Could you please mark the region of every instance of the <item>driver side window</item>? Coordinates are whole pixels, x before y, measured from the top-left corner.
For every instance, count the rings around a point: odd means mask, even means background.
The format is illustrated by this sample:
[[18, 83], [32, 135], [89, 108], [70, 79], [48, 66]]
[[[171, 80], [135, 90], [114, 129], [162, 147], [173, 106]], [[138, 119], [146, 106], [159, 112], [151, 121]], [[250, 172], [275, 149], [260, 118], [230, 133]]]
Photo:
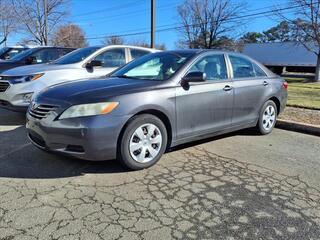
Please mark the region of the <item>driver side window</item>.
[[119, 49], [111, 49], [104, 52], [95, 57], [94, 60], [101, 61], [102, 65], [102, 67], [108, 67], [112, 68], [119, 67], [125, 64], [126, 63], [125, 56], [125, 49], [117, 48]]
[[206, 73], [206, 79], [209, 81], [217, 81], [221, 80], [226, 79], [228, 78], [227, 69], [224, 56], [223, 54], [215, 54], [213, 55], [209, 55], [202, 58], [195, 63], [193, 65], [191, 68], [188, 73], [193, 72], [201, 72]]
[[41, 63], [47, 63], [52, 61], [58, 58], [58, 51], [55, 49], [42, 49], [31, 55], [31, 57], [35, 58], [36, 63], [40, 64]]

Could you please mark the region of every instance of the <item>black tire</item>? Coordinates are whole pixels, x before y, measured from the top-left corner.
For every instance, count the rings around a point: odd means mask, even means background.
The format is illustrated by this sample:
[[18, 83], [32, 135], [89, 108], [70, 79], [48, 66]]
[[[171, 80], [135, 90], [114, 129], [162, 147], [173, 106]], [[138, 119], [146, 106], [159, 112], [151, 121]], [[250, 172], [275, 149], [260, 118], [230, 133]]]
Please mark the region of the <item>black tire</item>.
[[[272, 131], [276, 123], [277, 115], [277, 107], [273, 100], [268, 100], [267, 103], [266, 101], [260, 111], [259, 118], [256, 128], [257, 132], [262, 135], [270, 134]], [[266, 110], [269, 106], [272, 106], [274, 109], [275, 113], [275, 119], [270, 129], [265, 129], [263, 125], [264, 122], [263, 117]]]
[[[119, 142], [118, 151], [118, 159], [123, 165], [132, 170], [139, 170], [147, 168], [152, 166], [159, 161], [161, 157], [165, 151], [167, 146], [168, 137], [166, 128], [164, 124], [160, 119], [153, 115], [149, 114], [140, 114], [131, 119], [131, 120], [125, 128], [121, 138]], [[137, 129], [141, 126], [149, 123], [154, 125], [160, 130], [162, 137], [162, 141], [161, 145], [160, 150], [154, 159], [150, 161], [145, 163], [141, 163], [137, 161], [131, 156], [130, 149], [130, 142], [131, 138], [135, 131]]]

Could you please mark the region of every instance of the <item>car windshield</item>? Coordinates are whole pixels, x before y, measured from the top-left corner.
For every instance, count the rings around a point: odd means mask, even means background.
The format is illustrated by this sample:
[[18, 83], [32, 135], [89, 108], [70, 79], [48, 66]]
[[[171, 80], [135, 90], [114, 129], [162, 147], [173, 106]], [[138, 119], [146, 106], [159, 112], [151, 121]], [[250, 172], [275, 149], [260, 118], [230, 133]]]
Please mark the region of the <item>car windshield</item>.
[[11, 60], [15, 60], [19, 61], [22, 60], [38, 50], [38, 48], [32, 48], [34, 49], [30, 49], [22, 52], [18, 54], [11, 58]]
[[130, 63], [112, 74], [111, 77], [121, 77], [135, 79], [141, 79], [158, 81], [162, 81], [167, 80], [173, 76], [194, 54], [191, 52], [178, 53], [172, 52], [164, 52], [160, 53], [156, 53], [147, 55], [136, 60]]
[[80, 62], [99, 49], [101, 48], [99, 47], [88, 47], [86, 48], [82, 48], [74, 51], [64, 56], [53, 62], [53, 64], [71, 64]]

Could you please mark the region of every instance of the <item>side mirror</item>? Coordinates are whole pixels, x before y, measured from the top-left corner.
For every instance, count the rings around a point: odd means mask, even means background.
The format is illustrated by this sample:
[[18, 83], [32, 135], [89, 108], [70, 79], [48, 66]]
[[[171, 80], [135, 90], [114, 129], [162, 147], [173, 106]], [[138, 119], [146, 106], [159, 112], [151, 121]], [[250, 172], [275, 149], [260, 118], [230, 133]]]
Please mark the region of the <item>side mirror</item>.
[[102, 66], [102, 62], [98, 60], [92, 60], [92, 61], [87, 63], [86, 66], [86, 68], [91, 68], [95, 67]]
[[191, 72], [189, 73], [185, 76], [182, 78], [182, 83], [199, 82], [204, 82], [206, 79], [206, 74], [202, 72]]
[[33, 64], [37, 63], [37, 61], [36, 57], [32, 56], [31, 56], [27, 58], [26, 58], [25, 62], [27, 63], [25, 64]]

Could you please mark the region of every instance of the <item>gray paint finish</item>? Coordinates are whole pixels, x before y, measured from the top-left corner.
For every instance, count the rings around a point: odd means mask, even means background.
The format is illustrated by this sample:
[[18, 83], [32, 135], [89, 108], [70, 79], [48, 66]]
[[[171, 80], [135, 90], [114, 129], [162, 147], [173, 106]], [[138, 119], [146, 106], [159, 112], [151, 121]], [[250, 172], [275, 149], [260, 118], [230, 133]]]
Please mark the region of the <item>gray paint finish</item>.
[[[56, 110], [43, 120], [38, 120], [27, 113], [27, 128], [30, 134], [35, 134], [44, 140], [48, 149], [56, 152], [60, 152], [80, 158], [91, 160], [103, 160], [112, 159], [117, 156], [117, 145], [120, 133], [130, 118], [142, 112], [151, 111], [155, 114], [161, 114], [168, 119], [167, 128], [172, 136], [171, 147], [182, 143], [239, 129], [255, 126], [263, 104], [272, 97], [276, 98], [280, 104], [280, 111], [282, 111], [286, 103], [287, 93], [282, 87], [284, 80], [278, 77], [260, 65], [259, 66], [266, 71], [266, 77], [242, 79], [241, 81], [232, 78], [231, 70], [228, 74], [230, 78], [218, 82], [212, 81], [207, 81], [199, 83], [190, 83], [189, 89], [182, 87], [180, 82], [192, 63], [200, 57], [210, 54], [222, 53], [219, 51], [194, 51], [194, 56], [177, 72], [170, 79], [163, 81], [142, 80], [121, 78], [114, 78], [95, 80], [86, 80], [62, 84], [51, 87], [37, 96], [33, 104], [58, 106]], [[79, 104], [105, 102], [119, 102], [119, 106], [109, 114], [89, 117], [80, 117], [73, 119], [56, 120], [58, 116], [71, 106]], [[67, 152], [66, 147], [70, 144], [82, 145], [86, 153]], [[232, 90], [224, 91], [225, 86], [230, 86]], [[163, 52], [154, 54], [162, 55], [167, 53]], [[176, 50], [175, 55], [180, 53]], [[264, 85], [265, 81], [269, 85]]]

